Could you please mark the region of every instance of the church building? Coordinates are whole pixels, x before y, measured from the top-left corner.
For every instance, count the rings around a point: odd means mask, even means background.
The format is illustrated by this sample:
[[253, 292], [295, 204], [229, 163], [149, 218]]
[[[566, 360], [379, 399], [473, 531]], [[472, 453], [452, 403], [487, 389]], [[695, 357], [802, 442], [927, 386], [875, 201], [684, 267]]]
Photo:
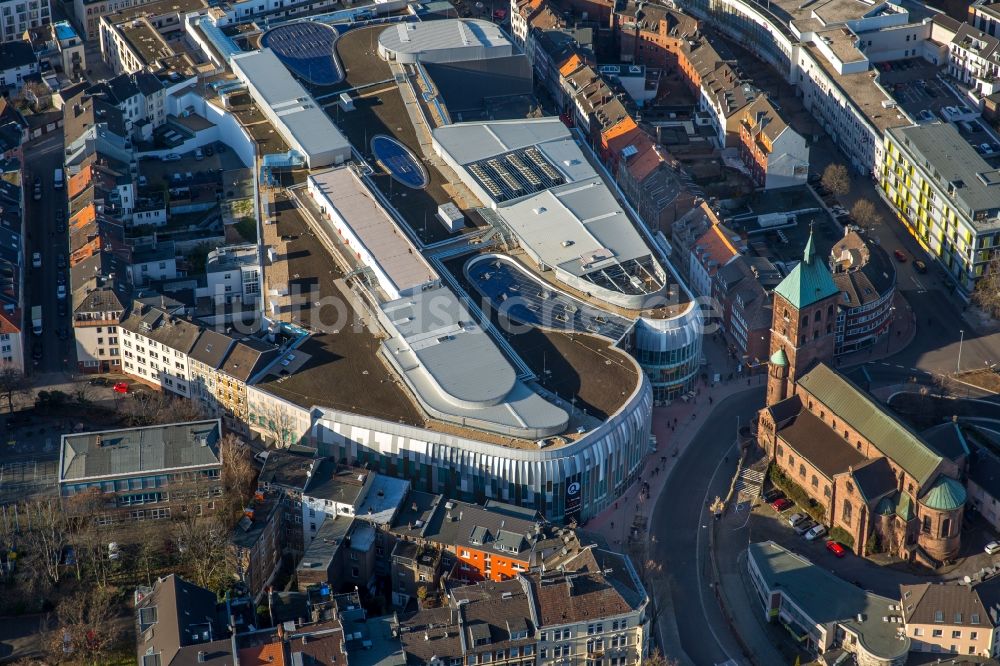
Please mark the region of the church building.
[[938, 443], [915, 432], [833, 368], [837, 306], [842, 296], [835, 284], [828, 264], [817, 256], [811, 233], [802, 260], [775, 289], [766, 406], [758, 414], [757, 440], [775, 466], [817, 503], [826, 526], [841, 528], [852, 536], [855, 553], [865, 554], [869, 548], [933, 565], [957, 557], [960, 545], [962, 518], [967, 496], [963, 479], [969, 451]]

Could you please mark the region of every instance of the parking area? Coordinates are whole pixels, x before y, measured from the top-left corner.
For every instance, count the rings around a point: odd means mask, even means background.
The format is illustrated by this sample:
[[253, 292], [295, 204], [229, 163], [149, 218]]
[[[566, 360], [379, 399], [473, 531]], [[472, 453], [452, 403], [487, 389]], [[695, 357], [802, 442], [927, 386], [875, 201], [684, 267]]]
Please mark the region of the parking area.
[[980, 518], [968, 516], [963, 525], [962, 550], [957, 561], [936, 571], [886, 555], [875, 554], [865, 559], [848, 550], [841, 556], [836, 555], [828, 544], [830, 540], [828, 534], [810, 541], [790, 524], [790, 518], [804, 512], [793, 504], [778, 511], [768, 503], [762, 502], [753, 508], [751, 515], [739, 519], [746, 521], [754, 542], [772, 540], [788, 549], [798, 553], [860, 587], [891, 598], [898, 598], [900, 584], [953, 581], [962, 580], [966, 575], [975, 576], [982, 568], [1000, 565], [1000, 553], [990, 555], [983, 551], [986, 545], [997, 537]]

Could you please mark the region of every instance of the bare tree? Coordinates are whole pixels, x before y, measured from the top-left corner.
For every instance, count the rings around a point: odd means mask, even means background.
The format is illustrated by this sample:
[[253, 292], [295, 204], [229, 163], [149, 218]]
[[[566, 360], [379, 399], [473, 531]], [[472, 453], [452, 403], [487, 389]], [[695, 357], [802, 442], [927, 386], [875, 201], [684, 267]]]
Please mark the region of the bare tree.
[[679, 662], [675, 659], [664, 655], [657, 647], [644, 659], [642, 661], [643, 666], [679, 666]]
[[295, 431], [295, 421], [288, 411], [276, 405], [272, 405], [267, 410], [263, 410], [258, 414], [257, 425], [267, 441], [278, 447], [286, 447], [298, 441], [298, 435]]
[[869, 228], [881, 223], [882, 217], [873, 202], [868, 199], [859, 199], [853, 206], [851, 210], [851, 215], [862, 228]]
[[838, 197], [846, 195], [850, 189], [850, 176], [846, 167], [842, 164], [836, 163], [831, 163], [824, 170], [821, 179], [821, 184], [832, 193]]
[[133, 394], [133, 399], [125, 402], [122, 410], [128, 423], [133, 426], [143, 426], [201, 420], [206, 418], [206, 413], [196, 401], [172, 396], [162, 392], [149, 393], [143, 392]]
[[57, 626], [50, 642], [50, 658], [57, 662], [68, 661], [91, 663], [106, 663], [106, 659], [120, 637], [120, 630], [116, 628], [115, 619], [116, 604], [113, 592], [107, 587], [94, 587], [80, 590], [74, 594], [63, 599], [56, 608]]
[[15, 369], [11, 367], [4, 367], [0, 369], [0, 396], [5, 396], [8, 407], [8, 411], [12, 413], [14, 410], [13, 403], [15, 395], [24, 395], [30, 392], [31, 388], [26, 377]]
[[227, 433], [220, 441], [220, 455], [222, 462], [223, 501], [218, 513], [225, 524], [234, 524], [253, 495], [256, 485], [257, 469], [253, 463], [251, 450], [244, 440], [231, 433]]
[[26, 522], [27, 528], [21, 537], [26, 549], [32, 557], [31, 565], [39, 568], [51, 584], [58, 583], [60, 576], [60, 559], [64, 548], [69, 542], [69, 523], [58, 501], [47, 499], [41, 499], [23, 504], [22, 530]]
[[985, 267], [972, 295], [973, 302], [989, 314], [995, 317], [1000, 313], [1000, 253], [994, 253]]
[[229, 546], [230, 529], [217, 517], [205, 517], [201, 518], [190, 516], [173, 524], [173, 537], [181, 553], [181, 563], [196, 584], [209, 589], [219, 589], [229, 580], [233, 580], [236, 568], [233, 554]]

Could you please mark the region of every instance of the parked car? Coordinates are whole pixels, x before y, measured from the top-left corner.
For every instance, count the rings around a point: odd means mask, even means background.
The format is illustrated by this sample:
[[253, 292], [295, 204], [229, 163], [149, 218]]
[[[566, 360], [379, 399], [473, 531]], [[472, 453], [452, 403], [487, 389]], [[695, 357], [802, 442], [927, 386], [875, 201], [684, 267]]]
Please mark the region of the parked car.
[[762, 496], [765, 502], [770, 503], [785, 496], [783, 492], [779, 489], [775, 488], [771, 488], [771, 489], [765, 492]]
[[174, 153], [166, 154], [162, 159], [164, 161], [179, 161], [182, 157], [178, 154]]
[[985, 546], [984, 551], [988, 554], [992, 555], [1000, 552], [1000, 542], [996, 541], [992, 541]]
[[65, 271], [61, 270], [57, 273], [57, 285], [66, 285], [66, 275]]
[[786, 498], [779, 498], [771, 503], [771, 507], [777, 512], [780, 513], [784, 511], [793, 506], [792, 502]]
[[43, 348], [40, 342], [33, 346], [32, 355], [33, 361], [37, 362], [41, 360], [43, 356]]
[[914, 268], [917, 272], [922, 274], [927, 272], [927, 267], [924, 261], [920, 260], [915, 260], [913, 263]]
[[36, 202], [42, 198], [41, 184], [41, 180], [39, 176], [35, 176], [34, 180], [33, 189], [33, 198]]
[[837, 557], [840, 558], [844, 557], [846, 554], [846, 548], [841, 544], [835, 541], [826, 541], [826, 548]]
[[65, 301], [59, 301], [57, 304], [57, 315], [60, 317], [66, 317], [68, 310]]
[[794, 527], [803, 521], [808, 520], [808, 516], [803, 513], [795, 513], [787, 519], [788, 524], [793, 527]]
[[196, 160], [196, 161], [200, 161], [204, 159], [204, 154], [201, 148], [199, 148], [195, 150], [194, 156]]
[[897, 261], [904, 264], [907, 260], [906, 254], [902, 251], [897, 249], [893, 253]]
[[89, 380], [89, 384], [93, 386], [107, 386], [111, 384], [111, 380], [104, 377], [97, 377]]
[[268, 450], [264, 450], [258, 452], [253, 456], [254, 460], [263, 465], [267, 459], [270, 453]]
[[808, 184], [816, 184], [820, 183], [821, 179], [821, 175], [817, 173], [813, 172], [814, 173], [809, 173], [807, 180]]
[[42, 268], [42, 257], [40, 252], [34, 252], [32, 255], [32, 264], [33, 268]]
[[815, 522], [810, 519], [806, 519], [796, 524], [793, 529], [799, 536], [803, 536], [817, 525]]
[[57, 258], [57, 264], [58, 268], [62, 269], [66, 268], [66, 257], [64, 253], [60, 253]]
[[811, 541], [815, 540], [823, 536], [827, 533], [827, 529], [824, 525], [817, 524], [804, 534], [806, 540]]
[[67, 327], [62, 326], [57, 329], [57, 334], [60, 340], [67, 340], [69, 335]]
[[129, 390], [129, 386], [127, 382], [116, 382], [113, 387], [113, 392], [121, 394], [127, 394]]
[[58, 299], [63, 300], [66, 298], [67, 292], [65, 284], [61, 284], [57, 286], [57, 290], [56, 294]]
[[211, 145], [209, 145], [204, 147], [204, 155], [209, 157], [214, 155], [214, 150]]
[[108, 559], [114, 561], [120, 559], [121, 552], [119, 546], [116, 542], [110, 542], [108, 545]]

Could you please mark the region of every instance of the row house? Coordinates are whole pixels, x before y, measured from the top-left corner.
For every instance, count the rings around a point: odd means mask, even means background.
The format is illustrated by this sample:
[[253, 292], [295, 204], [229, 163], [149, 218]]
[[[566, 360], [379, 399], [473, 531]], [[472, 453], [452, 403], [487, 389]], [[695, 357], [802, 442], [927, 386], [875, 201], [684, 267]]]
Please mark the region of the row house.
[[[28, 346], [25, 316], [28, 309], [24, 289], [24, 273], [26, 269], [26, 254], [24, 236], [22, 232], [23, 223], [22, 208], [23, 193], [20, 178], [0, 179], [0, 369], [12, 369], [23, 374], [25, 367], [25, 354]], [[18, 164], [12, 162], [11, 167], [19, 168]], [[7, 165], [0, 165], [0, 169], [5, 169]]]
[[742, 254], [729, 262], [716, 273], [714, 281], [714, 290], [717, 300], [720, 326], [730, 351], [751, 371], [766, 363], [769, 351], [771, 322], [773, 317], [771, 292], [783, 276], [769, 259]]
[[72, 323], [79, 371], [83, 373], [118, 373], [122, 371], [119, 338], [121, 334], [119, 325], [126, 308], [121, 288], [117, 288], [115, 280], [95, 276], [89, 279], [73, 292]]
[[692, 202], [688, 193], [681, 190], [677, 173], [678, 165], [662, 145], [657, 143], [642, 130], [635, 138], [622, 149], [615, 177], [620, 189], [639, 216], [651, 230], [668, 232], [677, 218], [677, 210], [688, 211]]
[[70, 512], [78, 511], [98, 518], [99, 524], [107, 525], [205, 515], [212, 513], [223, 492], [221, 479], [222, 461], [219, 447], [222, 431], [218, 419], [63, 435], [60, 448], [59, 491]]
[[147, 305], [137, 301], [133, 305], [128, 316], [123, 319], [120, 325], [121, 352], [124, 372], [143, 381], [184, 397], [190, 397], [191, 392], [189, 387], [190, 375], [188, 355], [202, 331], [201, 327], [184, 318], [175, 310], [169, 310]]
[[7, 98], [0, 97], [0, 159], [7, 160], [16, 160], [22, 163], [22, 145], [28, 141], [28, 123], [23, 116]]
[[970, 656], [996, 659], [1000, 654], [998, 625], [1000, 621], [996, 610], [1000, 597], [1000, 579], [994, 576], [980, 582], [900, 585], [900, 606], [907, 636], [913, 652], [960, 656]]
[[619, 60], [624, 63], [633, 63], [664, 70], [677, 68], [679, 52], [692, 39], [696, 37], [699, 27], [697, 20], [687, 15], [664, 6], [635, 0], [629, 0], [620, 9], [616, 9], [614, 18], [619, 47]]
[[765, 190], [805, 185], [809, 172], [809, 150], [804, 137], [791, 128], [766, 95], [760, 95], [741, 110], [739, 122], [739, 154], [756, 186]]
[[127, 135], [145, 141], [152, 141], [152, 131], [166, 122], [166, 110], [165, 105], [166, 87], [156, 75], [144, 71], [124, 73], [99, 83], [87, 90], [90, 95], [98, 95], [121, 112]]
[[483, 581], [462, 587], [449, 587], [444, 605], [434, 608], [424, 608], [400, 618], [397, 632], [408, 664], [431, 666], [442, 663], [523, 665], [527, 664], [580, 666], [606, 663], [616, 666], [629, 666], [640, 663], [648, 656], [651, 637], [647, 595], [627, 557], [590, 547], [563, 561], [561, 567], [547, 571], [522, 574], [505, 581]]

